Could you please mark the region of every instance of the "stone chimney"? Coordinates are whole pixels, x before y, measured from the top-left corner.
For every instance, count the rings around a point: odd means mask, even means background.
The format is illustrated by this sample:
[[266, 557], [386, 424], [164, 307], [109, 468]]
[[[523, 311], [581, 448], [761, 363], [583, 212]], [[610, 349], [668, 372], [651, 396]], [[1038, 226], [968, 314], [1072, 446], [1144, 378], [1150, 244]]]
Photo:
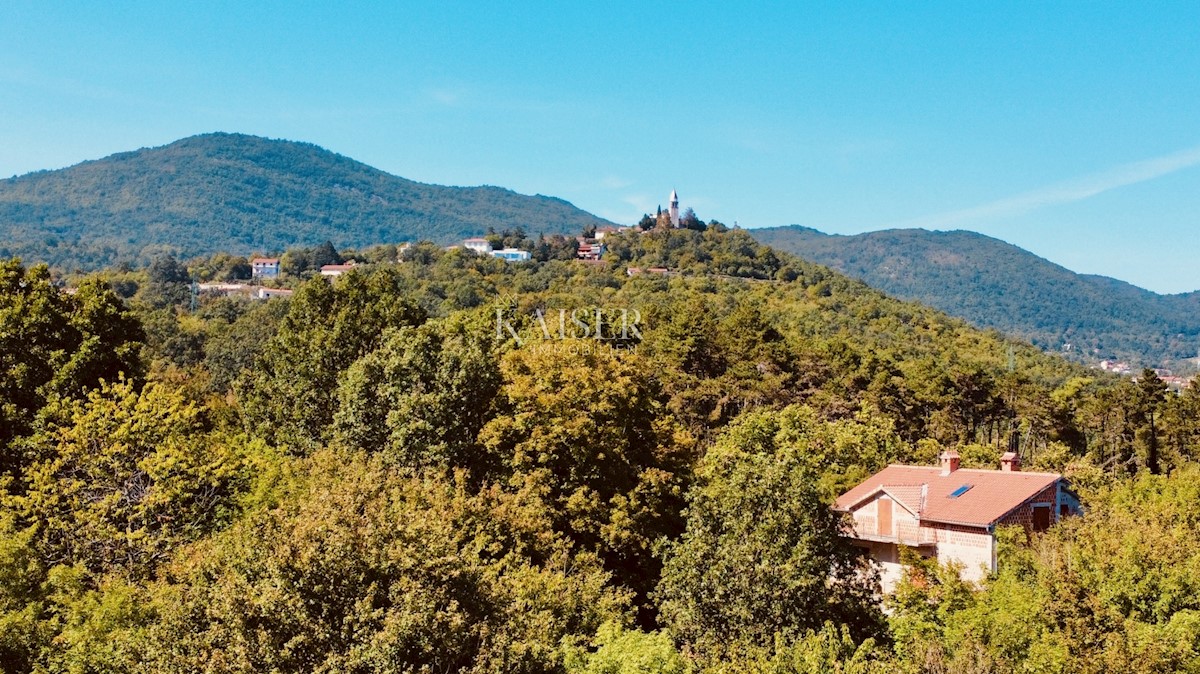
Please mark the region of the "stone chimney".
[[1001, 470], [1004, 472], [1018, 472], [1020, 469], [1020, 456], [1015, 452], [1010, 451], [1003, 454], [1000, 461], [1001, 465]]
[[945, 476], [950, 474], [959, 469], [960, 461], [959, 454], [955, 451], [951, 450], [946, 450], [939, 456], [941, 469], [941, 474]]

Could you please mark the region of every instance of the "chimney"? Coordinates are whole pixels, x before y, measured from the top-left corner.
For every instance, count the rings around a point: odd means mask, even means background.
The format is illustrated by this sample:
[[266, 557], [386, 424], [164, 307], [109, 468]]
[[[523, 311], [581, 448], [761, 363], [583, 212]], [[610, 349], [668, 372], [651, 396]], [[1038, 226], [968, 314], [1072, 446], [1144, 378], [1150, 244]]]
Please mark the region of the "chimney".
[[1020, 460], [1019, 455], [1015, 452], [1010, 451], [1003, 454], [1000, 461], [1001, 465], [1001, 470], [1004, 472], [1018, 472], [1020, 469]]
[[939, 456], [941, 468], [941, 474], [945, 476], [950, 474], [959, 469], [960, 458], [957, 452], [952, 450], [946, 450]]

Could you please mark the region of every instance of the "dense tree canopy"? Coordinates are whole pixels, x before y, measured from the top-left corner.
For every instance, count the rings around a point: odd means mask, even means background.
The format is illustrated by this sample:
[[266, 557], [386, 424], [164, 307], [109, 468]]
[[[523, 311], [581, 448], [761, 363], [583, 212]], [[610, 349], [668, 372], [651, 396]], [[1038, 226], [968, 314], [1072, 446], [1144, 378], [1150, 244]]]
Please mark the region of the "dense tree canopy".
[[27, 269], [15, 260], [0, 262], [0, 362], [4, 375], [0, 382], [0, 471], [10, 472], [20, 465], [20, 458], [12, 444], [14, 439], [30, 431], [38, 411], [51, 399], [81, 397], [104, 380], [114, 381], [123, 373], [131, 377], [138, 377], [143, 370], [137, 354], [145, 335], [141, 326], [112, 291], [100, 280], [82, 282], [73, 294], [64, 293], [52, 283], [49, 272], [43, 265]]
[[892, 295], [921, 302], [984, 327], [995, 328], [1080, 362], [1097, 363], [1103, 359], [1129, 361], [1135, 366], [1165, 367], [1194, 372], [1200, 329], [1196, 292], [1162, 296], [1112, 278], [1076, 273], [1003, 241], [969, 231], [886, 230], [850, 236], [828, 235], [809, 228], [792, 226], [752, 230], [757, 240], [861, 279]]
[[689, 499], [687, 527], [682, 537], [668, 549], [659, 595], [665, 622], [686, 645], [710, 657], [742, 646], [765, 647], [779, 638], [797, 639], [807, 629], [819, 629], [826, 621], [851, 625], [859, 637], [874, 634], [883, 618], [874, 609], [877, 580], [860, 554], [843, 535], [845, 526], [817, 489], [821, 467], [829, 465], [819, 447], [824, 438], [809, 436], [802, 424], [785, 421], [787, 428], [781, 429], [773, 415], [752, 415], [740, 420], [712, 447], [698, 466], [698, 482]]
[[[758, 245], [745, 232], [708, 227], [611, 234], [600, 265], [547, 257], [520, 265], [432, 245], [341, 252], [360, 262], [348, 275], [299, 281], [291, 299], [161, 298], [147, 273], [118, 269], [77, 281], [73, 295], [56, 286], [45, 268], [5, 263], [0, 309], [5, 476], [0, 482], [0, 670], [15, 672], [962, 672], [1177, 671], [1200, 664], [1196, 549], [1200, 392], [1170, 393], [1150, 371], [1132, 381], [1090, 371], [913, 304], [901, 303], [830, 271]], [[1005, 530], [1000, 572], [977, 586], [961, 582], [954, 570], [917, 562], [882, 614], [871, 569], [842, 536], [845, 523], [828, 508], [835, 495], [890, 462], [931, 462], [943, 448], [957, 448], [967, 465], [987, 466], [1011, 448], [1032, 468], [1065, 472], [1086, 501], [1086, 514], [1039, 534]], [[225, 267], [208, 259], [190, 262], [189, 278]]]

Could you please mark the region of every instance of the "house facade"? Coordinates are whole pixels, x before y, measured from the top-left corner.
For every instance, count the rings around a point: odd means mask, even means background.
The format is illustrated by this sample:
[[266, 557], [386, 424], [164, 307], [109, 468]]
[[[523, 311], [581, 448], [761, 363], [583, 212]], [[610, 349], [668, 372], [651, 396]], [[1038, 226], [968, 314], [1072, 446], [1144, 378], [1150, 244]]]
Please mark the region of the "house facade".
[[879, 564], [883, 591], [890, 592], [902, 575], [900, 548], [909, 547], [925, 557], [935, 558], [941, 563], [958, 563], [964, 580], [979, 581], [997, 569], [995, 530], [1001, 525], [1020, 525], [1031, 531], [1043, 531], [1063, 517], [1080, 511], [1078, 499], [1070, 490], [1066, 480], [1059, 473], [1021, 472], [1019, 457], [1010, 451], [1002, 457], [1000, 470], [960, 469], [957, 452], [944, 452], [938, 467], [890, 465], [839, 497], [834, 508], [851, 516], [851, 536]]
[[280, 260], [277, 258], [255, 258], [251, 260], [252, 274], [252, 278], [274, 278], [278, 276], [280, 272]]
[[595, 240], [590, 240], [583, 237], [577, 237], [577, 244], [576, 258], [586, 260], [600, 260], [605, 251], [605, 244]]
[[531, 252], [514, 248], [507, 247], [502, 249], [489, 251], [491, 256], [497, 258], [510, 262], [527, 261], [531, 259]]
[[462, 243], [462, 246], [467, 249], [477, 253], [486, 255], [491, 253], [492, 249], [491, 243], [487, 239], [479, 237], [465, 239]]

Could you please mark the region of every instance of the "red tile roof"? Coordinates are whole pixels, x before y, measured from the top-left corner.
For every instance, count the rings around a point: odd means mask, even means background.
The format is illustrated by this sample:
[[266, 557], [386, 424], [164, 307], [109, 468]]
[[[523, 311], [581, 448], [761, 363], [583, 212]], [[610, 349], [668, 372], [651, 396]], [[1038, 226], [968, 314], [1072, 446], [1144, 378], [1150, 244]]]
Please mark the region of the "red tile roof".
[[894, 500], [918, 517], [925, 508], [926, 493], [926, 488], [921, 485], [888, 485], [883, 488]]
[[[1008, 472], [997, 470], [959, 469], [943, 476], [941, 467], [890, 465], [837, 498], [835, 510], [849, 511], [882, 489], [911, 511], [916, 504], [920, 520], [982, 527], [992, 525], [1010, 512], [1062, 478], [1060, 474], [1028, 472]], [[955, 498], [949, 495], [967, 484], [968, 489]], [[923, 504], [920, 496], [924, 487]]]

